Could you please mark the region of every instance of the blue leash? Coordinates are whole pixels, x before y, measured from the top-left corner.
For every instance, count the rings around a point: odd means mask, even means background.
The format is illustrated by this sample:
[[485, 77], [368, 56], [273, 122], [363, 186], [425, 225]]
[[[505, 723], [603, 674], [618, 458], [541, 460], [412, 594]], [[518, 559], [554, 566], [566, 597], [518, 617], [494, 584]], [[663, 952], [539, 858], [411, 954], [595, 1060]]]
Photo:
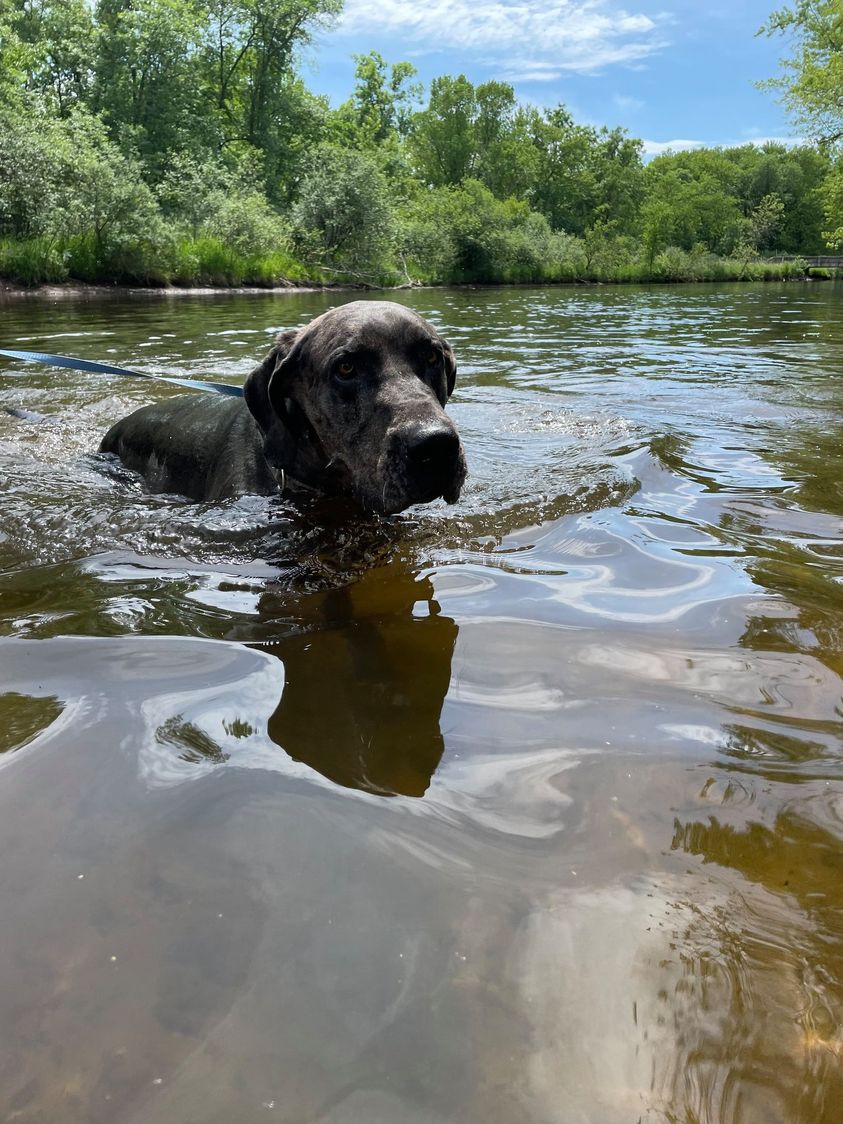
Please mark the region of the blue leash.
[[92, 361], [40, 352], [0, 349], [0, 355], [15, 359], [39, 362], [72, 370], [143, 378], [166, 382], [192, 389], [207, 391], [235, 397], [243, 397], [243, 388], [228, 384], [156, 375]]

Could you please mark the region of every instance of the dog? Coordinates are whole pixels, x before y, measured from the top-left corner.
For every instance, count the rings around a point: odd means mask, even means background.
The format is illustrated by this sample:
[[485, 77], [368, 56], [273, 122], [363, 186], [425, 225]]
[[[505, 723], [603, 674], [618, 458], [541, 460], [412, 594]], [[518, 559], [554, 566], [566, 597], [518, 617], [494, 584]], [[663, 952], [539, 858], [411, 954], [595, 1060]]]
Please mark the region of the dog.
[[269, 355], [246, 377], [243, 398], [185, 395], [143, 407], [115, 424], [103, 439], [99, 451], [117, 455], [126, 466], [143, 474], [152, 492], [176, 492], [198, 501], [217, 501], [245, 493], [272, 494], [281, 490], [351, 497], [365, 510], [388, 514], [442, 497], [448, 503], [456, 503], [466, 476], [465, 452], [456, 429], [444, 408], [455, 387], [456, 364], [452, 348], [419, 314], [395, 302], [355, 301], [329, 310], [301, 329], [282, 331]]

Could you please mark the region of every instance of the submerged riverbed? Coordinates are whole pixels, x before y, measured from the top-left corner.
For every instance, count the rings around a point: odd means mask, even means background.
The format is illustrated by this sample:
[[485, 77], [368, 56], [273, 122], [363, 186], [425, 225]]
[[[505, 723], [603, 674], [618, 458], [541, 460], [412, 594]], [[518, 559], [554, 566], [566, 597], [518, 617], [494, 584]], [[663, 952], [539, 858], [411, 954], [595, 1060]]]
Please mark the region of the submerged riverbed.
[[[397, 295], [435, 323], [456, 349], [460, 371], [451, 410], [464, 438], [471, 474], [460, 505], [419, 508], [392, 519], [353, 520], [334, 509], [249, 496], [217, 506], [146, 494], [138, 479], [94, 454], [113, 420], [172, 388], [2, 361], [0, 403], [47, 414], [43, 425], [0, 414], [0, 918], [0, 1118], [16, 1122], [380, 1124], [832, 1123], [843, 1100], [843, 301], [840, 287], [775, 286], [428, 290]], [[0, 346], [50, 351], [239, 382], [279, 328], [302, 324], [349, 293], [2, 303]]]

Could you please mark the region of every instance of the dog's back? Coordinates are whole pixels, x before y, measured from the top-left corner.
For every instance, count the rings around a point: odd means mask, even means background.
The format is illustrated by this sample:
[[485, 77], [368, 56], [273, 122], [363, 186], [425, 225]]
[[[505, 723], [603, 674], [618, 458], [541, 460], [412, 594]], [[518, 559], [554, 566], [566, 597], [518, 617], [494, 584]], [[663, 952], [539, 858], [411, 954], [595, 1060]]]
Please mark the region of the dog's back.
[[216, 501], [246, 492], [268, 494], [277, 490], [276, 482], [263, 455], [260, 431], [242, 399], [190, 394], [143, 407], [117, 422], [103, 438], [99, 451], [117, 455], [126, 465], [144, 475], [152, 491], [179, 493], [193, 499]]

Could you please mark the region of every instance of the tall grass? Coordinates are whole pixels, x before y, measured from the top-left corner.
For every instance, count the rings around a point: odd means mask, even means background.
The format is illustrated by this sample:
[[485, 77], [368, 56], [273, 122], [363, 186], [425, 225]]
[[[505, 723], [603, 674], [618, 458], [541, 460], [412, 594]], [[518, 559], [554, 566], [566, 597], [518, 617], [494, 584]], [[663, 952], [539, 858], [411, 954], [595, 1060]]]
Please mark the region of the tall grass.
[[318, 270], [310, 268], [283, 249], [260, 254], [244, 254], [215, 237], [201, 237], [194, 240], [183, 240], [177, 245], [174, 265], [168, 278], [173, 284], [181, 286], [200, 286], [233, 287], [244, 285], [263, 287], [272, 287], [288, 282], [322, 281]]
[[587, 264], [579, 239], [568, 239], [564, 256], [549, 247], [545, 258], [532, 253], [528, 260], [487, 263], [472, 269], [436, 266], [426, 261], [413, 259], [366, 274], [325, 270], [317, 264], [309, 265], [283, 248], [250, 255], [211, 235], [190, 239], [172, 237], [159, 243], [128, 242], [116, 247], [100, 247], [92, 234], [63, 239], [43, 237], [0, 240], [0, 277], [25, 287], [76, 280], [90, 283], [193, 287], [273, 287], [291, 283], [366, 283], [373, 287], [392, 287], [411, 280], [423, 284], [507, 284], [584, 282], [615, 283], [672, 283], [714, 281], [781, 281], [823, 276], [829, 271], [807, 270], [804, 261], [747, 261], [669, 247], [647, 264], [642, 253], [609, 254]]
[[532, 268], [512, 266], [497, 270], [491, 275], [470, 271], [448, 270], [438, 275], [418, 268], [414, 273], [424, 283], [435, 284], [496, 283], [592, 283], [625, 284], [803, 280], [806, 275], [805, 267], [797, 262], [772, 263], [760, 261], [745, 263], [734, 259], [708, 254], [701, 258], [671, 246], [656, 258], [650, 267], [640, 258], [588, 265], [581, 259], [565, 259], [547, 262]]
[[26, 239], [0, 239], [0, 277], [26, 287], [73, 280], [97, 284], [131, 284], [145, 286], [202, 286], [225, 287], [250, 286], [269, 287], [308, 281], [322, 284], [321, 270], [306, 265], [283, 249], [257, 254], [245, 254], [212, 237], [152, 244], [139, 242], [101, 248], [92, 234], [60, 240], [42, 237]]
[[0, 239], [0, 277], [7, 279], [27, 287], [34, 286], [44, 283], [54, 283], [66, 281], [70, 275], [63, 247], [59, 245], [55, 239], [47, 237], [38, 237], [25, 240], [9, 239]]

